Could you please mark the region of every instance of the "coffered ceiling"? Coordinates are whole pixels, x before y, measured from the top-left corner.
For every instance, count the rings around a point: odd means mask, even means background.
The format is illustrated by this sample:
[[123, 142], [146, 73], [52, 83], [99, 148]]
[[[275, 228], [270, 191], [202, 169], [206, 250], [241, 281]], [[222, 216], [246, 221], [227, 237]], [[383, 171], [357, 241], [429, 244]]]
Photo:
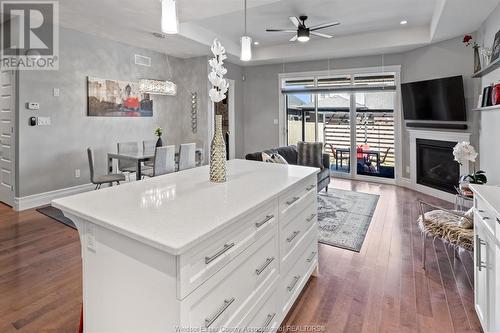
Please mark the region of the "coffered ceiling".
[[[141, 47], [155, 50], [179, 57], [190, 57], [208, 54], [211, 41], [216, 37], [222, 41], [233, 61], [241, 64], [278, 63], [290, 61], [343, 57], [403, 51], [475, 31], [498, 4], [500, 0], [248, 0], [248, 34], [260, 44], [254, 47], [253, 61], [246, 63], [239, 62], [239, 39], [244, 32], [243, 0], [177, 0], [179, 8], [180, 30], [179, 35], [168, 35], [163, 39], [155, 38], [152, 33], [160, 31], [160, 0], [64, 0], [60, 3], [60, 25]], [[267, 33], [266, 28], [293, 28], [288, 16], [309, 15], [308, 23], [312, 25], [335, 20], [341, 22], [340, 26], [326, 29], [322, 32], [334, 35], [332, 39], [312, 38], [308, 43], [288, 42], [293, 34]], [[406, 25], [399, 24], [403, 20], [408, 21]]]

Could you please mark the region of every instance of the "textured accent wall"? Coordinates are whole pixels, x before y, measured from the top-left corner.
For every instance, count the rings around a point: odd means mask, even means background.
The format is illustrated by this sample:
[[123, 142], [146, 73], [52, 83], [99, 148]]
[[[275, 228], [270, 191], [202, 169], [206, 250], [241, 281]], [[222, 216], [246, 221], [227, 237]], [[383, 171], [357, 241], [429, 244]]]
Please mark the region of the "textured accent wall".
[[[207, 149], [207, 61], [206, 57], [187, 59], [169, 58], [172, 74], [169, 73], [165, 55], [68, 29], [60, 28], [60, 71], [23, 71], [19, 73], [19, 121], [17, 125], [19, 136], [17, 147], [18, 159], [16, 196], [21, 197], [74, 186], [89, 183], [89, 171], [85, 149], [90, 146], [95, 149], [97, 172], [102, 173], [106, 171], [106, 152], [116, 151], [116, 143], [120, 141], [141, 141], [147, 139], [154, 139], [154, 128], [159, 125], [165, 129], [163, 139], [165, 143], [178, 145], [184, 142], [196, 142], [197, 146]], [[178, 86], [178, 96], [152, 96], [154, 104], [154, 117], [147, 118], [87, 117], [87, 76], [124, 80], [138, 80], [142, 78], [172, 79]], [[190, 93], [197, 90], [199, 98], [199, 129], [197, 134], [192, 133], [190, 125]], [[28, 119], [32, 116], [51, 116], [52, 126], [28, 127]], [[152, 58], [152, 67], [134, 65], [134, 57], [136, 53]], [[24, 105], [28, 102], [40, 102], [40, 110], [35, 112], [27, 110]], [[60, 97], [53, 97], [53, 88], [60, 88]], [[81, 169], [81, 178], [75, 178], [75, 169]]]

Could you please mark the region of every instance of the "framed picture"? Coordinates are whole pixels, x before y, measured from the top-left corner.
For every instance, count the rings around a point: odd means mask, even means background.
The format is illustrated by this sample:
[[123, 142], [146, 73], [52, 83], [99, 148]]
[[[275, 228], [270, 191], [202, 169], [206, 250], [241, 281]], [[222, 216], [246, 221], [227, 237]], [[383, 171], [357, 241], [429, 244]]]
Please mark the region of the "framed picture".
[[87, 87], [88, 89], [88, 116], [111, 117], [151, 117], [153, 114], [153, 102], [148, 94], [140, 93], [138, 83], [132, 82], [88, 77]]
[[492, 47], [492, 53], [491, 60], [492, 62], [499, 58], [500, 54], [500, 31], [498, 31], [495, 36], [494, 41]]

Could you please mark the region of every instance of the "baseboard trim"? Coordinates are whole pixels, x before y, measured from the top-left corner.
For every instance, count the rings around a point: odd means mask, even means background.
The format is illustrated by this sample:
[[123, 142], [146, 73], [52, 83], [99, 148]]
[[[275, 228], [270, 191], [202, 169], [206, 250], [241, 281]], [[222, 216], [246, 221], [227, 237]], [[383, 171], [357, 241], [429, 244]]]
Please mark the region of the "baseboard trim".
[[23, 197], [15, 197], [14, 202], [14, 210], [21, 211], [45, 205], [50, 204], [51, 201], [60, 198], [68, 196], [93, 190], [96, 186], [90, 183], [62, 189], [61, 189]]

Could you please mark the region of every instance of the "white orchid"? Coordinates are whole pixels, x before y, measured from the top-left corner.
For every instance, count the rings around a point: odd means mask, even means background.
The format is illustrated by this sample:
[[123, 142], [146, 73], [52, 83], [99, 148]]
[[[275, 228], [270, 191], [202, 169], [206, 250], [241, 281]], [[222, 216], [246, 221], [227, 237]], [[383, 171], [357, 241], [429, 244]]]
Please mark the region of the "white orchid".
[[212, 69], [208, 76], [208, 78], [213, 87], [209, 90], [209, 96], [214, 103], [218, 103], [226, 98], [226, 94], [228, 90], [229, 85], [227, 81], [222, 77], [227, 73], [227, 69], [223, 65], [223, 61], [228, 58], [225, 53], [225, 49], [217, 39], [215, 39], [211, 47], [211, 50], [215, 57], [209, 60], [209, 65]]
[[475, 162], [476, 159], [478, 154], [475, 150], [475, 148], [468, 142], [459, 142], [453, 149], [454, 160], [461, 164], [462, 164], [468, 161], [473, 162]]

